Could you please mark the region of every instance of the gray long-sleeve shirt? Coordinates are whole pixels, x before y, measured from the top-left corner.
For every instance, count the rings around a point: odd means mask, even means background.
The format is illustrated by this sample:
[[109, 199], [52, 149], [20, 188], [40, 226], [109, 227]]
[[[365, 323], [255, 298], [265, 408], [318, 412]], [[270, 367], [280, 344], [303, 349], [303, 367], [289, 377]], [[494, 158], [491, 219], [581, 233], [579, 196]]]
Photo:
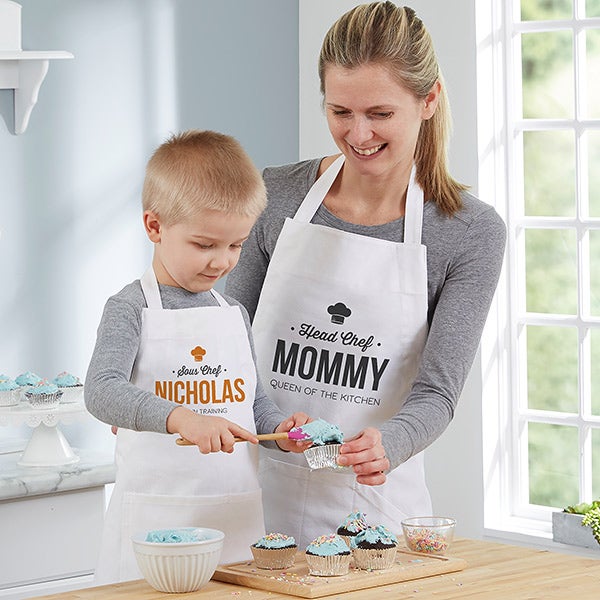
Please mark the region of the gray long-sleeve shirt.
[[[86, 406], [90, 413], [103, 422], [132, 430], [166, 433], [167, 416], [179, 405], [136, 387], [130, 380], [140, 341], [142, 317], [142, 309], [147, 306], [140, 282], [136, 280], [108, 299], [98, 328], [95, 348], [86, 375], [84, 392]], [[158, 285], [164, 309], [181, 309], [219, 305], [211, 292], [191, 293], [181, 288]], [[271, 433], [285, 417], [272, 400], [267, 397], [258, 379], [253, 407], [257, 433]], [[254, 351], [248, 314], [244, 307], [240, 306], [248, 333], [253, 355]], [[225, 296], [229, 304], [239, 305], [235, 299]]]
[[[427, 248], [429, 332], [420, 367], [408, 397], [397, 414], [381, 426], [383, 444], [392, 469], [432, 443], [446, 428], [452, 419], [457, 403], [473, 361], [501, 270], [506, 238], [505, 225], [493, 207], [464, 192], [462, 208], [451, 218], [442, 213], [434, 202], [428, 200], [424, 206], [422, 242]], [[244, 244], [238, 265], [227, 277], [226, 292], [243, 303], [253, 319], [268, 265], [286, 217], [293, 217], [309, 189], [316, 179], [321, 158], [294, 164], [267, 168], [263, 174], [268, 193], [268, 205], [253, 229], [250, 237]], [[403, 242], [404, 218], [383, 225], [367, 226], [352, 224], [341, 220], [321, 205], [310, 222], [353, 233], [398, 242]]]

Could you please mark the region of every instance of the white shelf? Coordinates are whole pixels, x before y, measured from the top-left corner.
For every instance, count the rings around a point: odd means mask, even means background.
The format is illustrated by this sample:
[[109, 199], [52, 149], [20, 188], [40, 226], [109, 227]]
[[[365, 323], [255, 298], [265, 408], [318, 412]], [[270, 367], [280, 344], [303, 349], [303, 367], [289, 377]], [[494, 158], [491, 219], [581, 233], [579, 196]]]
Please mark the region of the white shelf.
[[0, 89], [14, 89], [14, 134], [22, 134], [27, 128], [32, 111], [37, 101], [41, 85], [48, 71], [50, 59], [61, 59], [74, 58], [71, 53], [64, 51], [0, 51]]
[[26, 130], [32, 110], [37, 102], [40, 88], [49, 68], [49, 61], [53, 59], [65, 59], [74, 58], [72, 53], [64, 51], [30, 51], [21, 49], [21, 7], [18, 3], [8, 0], [0, 0], [0, 89], [14, 89], [14, 134], [21, 134]]

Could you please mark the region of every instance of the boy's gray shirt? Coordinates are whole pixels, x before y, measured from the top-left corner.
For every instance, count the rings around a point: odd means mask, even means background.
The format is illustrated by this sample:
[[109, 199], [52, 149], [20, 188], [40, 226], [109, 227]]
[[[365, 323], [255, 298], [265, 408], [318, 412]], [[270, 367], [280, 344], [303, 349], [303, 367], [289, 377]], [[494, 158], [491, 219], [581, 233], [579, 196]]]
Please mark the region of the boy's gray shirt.
[[[142, 318], [142, 310], [147, 306], [140, 282], [136, 280], [108, 299], [98, 328], [96, 343], [85, 380], [84, 394], [86, 407], [90, 413], [103, 422], [132, 430], [166, 433], [167, 416], [179, 405], [135, 386], [130, 381], [140, 342]], [[219, 305], [211, 292], [192, 293], [177, 287], [159, 285], [163, 309], [183, 309]], [[257, 378], [256, 393], [253, 407], [257, 433], [271, 433], [286, 417], [267, 396]], [[253, 356], [255, 357], [248, 314], [244, 307], [231, 297], [224, 296], [229, 304], [240, 306], [248, 334]]]
[[[433, 201], [426, 201], [424, 206], [422, 242], [427, 248], [429, 332], [419, 371], [408, 397], [395, 416], [380, 427], [387, 456], [393, 468], [430, 445], [446, 428], [451, 421], [466, 379], [473, 362], [501, 270], [506, 239], [506, 226], [494, 208], [468, 193], [462, 193], [463, 206], [452, 218], [443, 213]], [[312, 159], [294, 164], [267, 168], [263, 172], [268, 194], [268, 204], [243, 246], [239, 263], [227, 278], [225, 292], [242, 302], [253, 319], [268, 265], [285, 219], [293, 217], [316, 178], [321, 159]], [[321, 205], [310, 222], [353, 233], [398, 242], [403, 242], [404, 218], [377, 226], [356, 225], [341, 220]]]

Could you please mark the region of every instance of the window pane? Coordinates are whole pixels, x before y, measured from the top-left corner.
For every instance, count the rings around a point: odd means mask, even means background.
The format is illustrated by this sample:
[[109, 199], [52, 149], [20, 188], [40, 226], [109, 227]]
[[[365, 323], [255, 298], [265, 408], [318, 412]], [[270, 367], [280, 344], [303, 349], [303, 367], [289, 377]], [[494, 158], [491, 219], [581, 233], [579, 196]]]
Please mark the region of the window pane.
[[600, 163], [600, 131], [588, 131], [588, 147], [589, 157], [588, 166], [589, 188], [589, 214], [593, 217], [600, 217], [600, 170], [598, 166]]
[[523, 133], [525, 214], [529, 216], [572, 216], [576, 215], [575, 164], [575, 139], [572, 131], [531, 131]]
[[[591, 331], [591, 396], [592, 414], [596, 416], [600, 416], [600, 368], [597, 367], [600, 365], [600, 330], [595, 329]], [[600, 461], [598, 464], [598, 469], [600, 472]], [[598, 475], [600, 478], [600, 473]]]
[[523, 21], [530, 20], [541, 20], [568, 19], [572, 17], [572, 0], [521, 0], [521, 18]]
[[527, 337], [527, 375], [528, 407], [532, 409], [578, 413], [578, 355], [577, 351], [578, 337], [577, 328], [528, 326], [526, 331]]
[[590, 248], [590, 311], [593, 316], [600, 316], [600, 231], [595, 230], [589, 232]]
[[535, 423], [529, 423], [528, 427], [529, 473], [529, 500], [531, 504], [555, 507], [564, 507], [578, 502], [579, 494], [579, 483], [578, 479], [579, 467], [579, 456], [578, 433], [576, 428]]
[[572, 118], [574, 114], [573, 107], [573, 78], [572, 35], [570, 31], [546, 32], [527, 33], [522, 35], [523, 118]]
[[586, 60], [587, 82], [587, 117], [596, 119], [600, 117], [600, 82], [598, 76], [600, 69], [600, 29], [590, 29], [586, 31]]
[[593, 499], [600, 499], [600, 430], [595, 428], [592, 432], [592, 491]]
[[600, 17], [600, 0], [586, 0], [586, 17]]
[[535, 229], [527, 229], [525, 233], [526, 259], [526, 311], [531, 312], [566, 314], [577, 314], [577, 278], [576, 255], [576, 236], [574, 230], [565, 230], [551, 229], [547, 230]]

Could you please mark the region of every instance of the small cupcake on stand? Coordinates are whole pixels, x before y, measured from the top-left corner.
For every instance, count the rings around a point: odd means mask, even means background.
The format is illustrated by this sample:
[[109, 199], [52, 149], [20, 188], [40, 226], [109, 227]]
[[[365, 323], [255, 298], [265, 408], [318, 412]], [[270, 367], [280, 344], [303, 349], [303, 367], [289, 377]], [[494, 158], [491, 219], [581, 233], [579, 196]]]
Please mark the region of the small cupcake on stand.
[[12, 379], [8, 376], [0, 373], [0, 407], [4, 407], [17, 405], [19, 402], [19, 396], [20, 386]]
[[16, 383], [20, 386], [21, 390], [21, 395], [25, 400], [25, 392], [32, 387], [38, 384], [42, 381], [42, 377], [31, 371], [27, 371], [22, 373], [15, 378]]
[[83, 385], [79, 378], [65, 371], [60, 373], [53, 379], [53, 383], [62, 391], [61, 403], [72, 403], [80, 401], [83, 399]]
[[63, 392], [55, 384], [46, 380], [42, 380], [36, 385], [31, 387], [24, 393], [27, 400], [32, 408], [41, 410], [50, 409], [58, 408]]

